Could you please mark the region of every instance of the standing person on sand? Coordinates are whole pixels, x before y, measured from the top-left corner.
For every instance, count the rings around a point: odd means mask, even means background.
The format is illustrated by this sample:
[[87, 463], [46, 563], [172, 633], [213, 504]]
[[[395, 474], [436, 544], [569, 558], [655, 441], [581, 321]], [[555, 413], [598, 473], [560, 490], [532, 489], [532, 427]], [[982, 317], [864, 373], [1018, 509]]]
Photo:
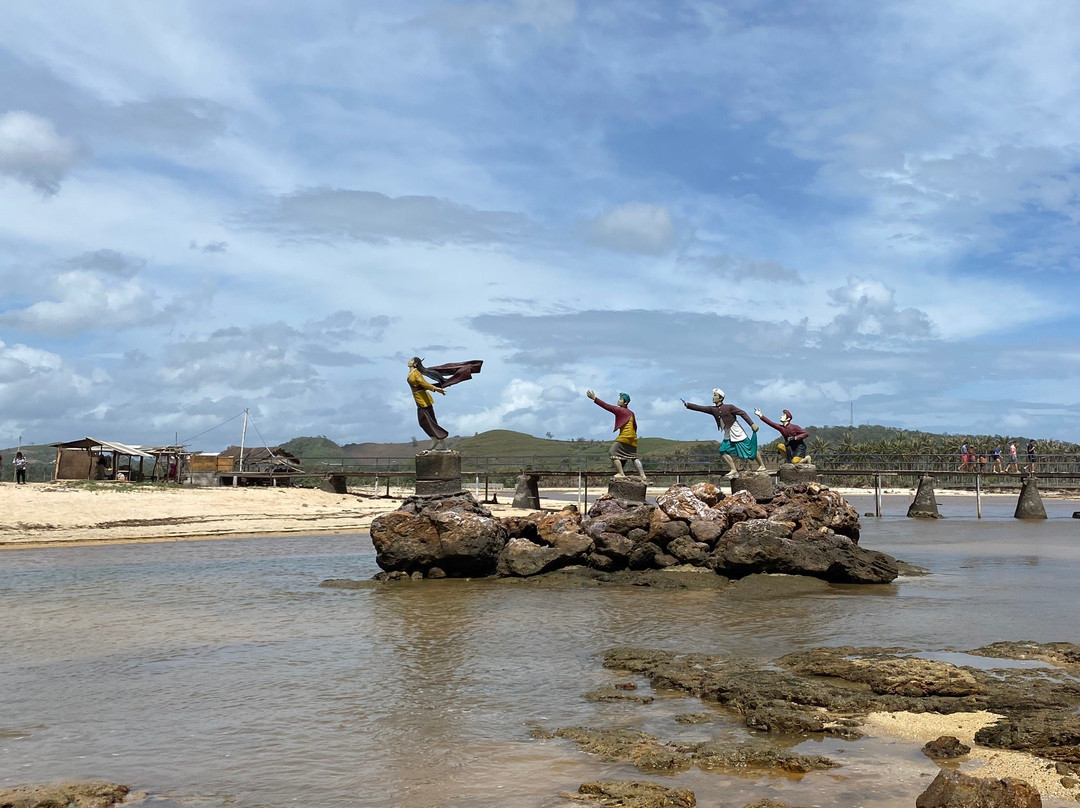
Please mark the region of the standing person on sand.
[[637, 455], [638, 436], [636, 418], [634, 414], [627, 406], [631, 400], [627, 393], [620, 393], [616, 405], [611, 405], [596, 397], [594, 391], [588, 390], [586, 394], [594, 403], [612, 413], [615, 417], [614, 431], [619, 433], [608, 451], [616, 471], [615, 478], [625, 478], [622, 461], [633, 461], [642, 483], [648, 483], [642, 465]]
[[17, 484], [26, 484], [26, 471], [27, 461], [22, 452], [18, 451], [15, 457], [14, 462], [16, 481]]

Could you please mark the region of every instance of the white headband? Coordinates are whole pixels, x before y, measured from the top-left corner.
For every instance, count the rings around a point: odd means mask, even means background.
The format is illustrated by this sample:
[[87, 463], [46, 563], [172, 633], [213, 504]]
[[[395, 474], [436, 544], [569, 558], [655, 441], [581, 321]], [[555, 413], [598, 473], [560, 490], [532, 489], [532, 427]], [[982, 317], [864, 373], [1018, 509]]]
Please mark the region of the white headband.
[[725, 394], [723, 390], [719, 388], [714, 388], [712, 392], [717, 395], [721, 398], [725, 398]]

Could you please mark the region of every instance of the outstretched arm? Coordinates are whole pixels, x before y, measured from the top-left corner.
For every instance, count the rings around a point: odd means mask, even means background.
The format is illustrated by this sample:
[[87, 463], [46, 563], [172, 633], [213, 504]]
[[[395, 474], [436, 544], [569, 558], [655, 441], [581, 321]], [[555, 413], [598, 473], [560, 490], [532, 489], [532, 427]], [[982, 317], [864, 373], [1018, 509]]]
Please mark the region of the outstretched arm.
[[757, 416], [766, 424], [775, 429], [783, 434], [783, 431], [780, 424], [773, 422], [758, 409], [753, 410]]
[[716, 408], [706, 405], [698, 405], [682, 400], [685, 407], [690, 410], [710, 414], [714, 414], [714, 409]]

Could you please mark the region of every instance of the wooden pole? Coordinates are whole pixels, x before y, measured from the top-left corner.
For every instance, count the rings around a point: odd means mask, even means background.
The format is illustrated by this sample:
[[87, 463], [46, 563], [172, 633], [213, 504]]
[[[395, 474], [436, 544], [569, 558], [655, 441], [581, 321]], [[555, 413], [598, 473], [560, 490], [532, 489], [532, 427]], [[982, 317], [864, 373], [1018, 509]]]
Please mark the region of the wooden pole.
[[875, 515], [877, 518], [881, 518], [883, 514], [882, 509], [882, 488], [881, 475], [877, 474], [875, 477]]
[[976, 496], [977, 516], [978, 520], [982, 518], [981, 497], [981, 474], [976, 473]]

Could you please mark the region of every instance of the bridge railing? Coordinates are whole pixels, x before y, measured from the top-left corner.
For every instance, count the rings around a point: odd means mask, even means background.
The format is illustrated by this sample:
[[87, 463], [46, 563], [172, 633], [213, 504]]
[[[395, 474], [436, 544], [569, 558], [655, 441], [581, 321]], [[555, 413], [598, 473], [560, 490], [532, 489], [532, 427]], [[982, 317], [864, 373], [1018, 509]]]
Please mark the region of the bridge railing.
[[[1016, 472], [1007, 456], [1003, 457], [999, 471], [988, 454], [971, 462], [963, 470], [960, 456], [950, 453], [911, 453], [823, 452], [812, 455], [815, 465], [822, 470], [858, 470], [870, 473], [923, 473], [941, 475], [977, 472], [992, 477], [998, 471]], [[602, 473], [612, 467], [607, 457], [519, 455], [511, 456], [474, 456], [462, 455], [462, 473], [514, 477], [524, 471], [564, 472], [573, 476], [580, 472]], [[374, 473], [409, 474], [415, 470], [415, 457], [409, 456], [371, 458], [342, 457], [300, 458], [304, 471], [316, 474], [335, 473]], [[649, 475], [670, 475], [690, 473], [706, 475], [725, 474], [728, 467], [717, 453], [642, 459]], [[1036, 455], [1035, 474], [1080, 475], [1080, 455], [1070, 454]], [[780, 462], [778, 457], [764, 454], [766, 467], [775, 470]], [[1019, 471], [1027, 474], [1030, 465], [1025, 454], [1018, 458]]]

